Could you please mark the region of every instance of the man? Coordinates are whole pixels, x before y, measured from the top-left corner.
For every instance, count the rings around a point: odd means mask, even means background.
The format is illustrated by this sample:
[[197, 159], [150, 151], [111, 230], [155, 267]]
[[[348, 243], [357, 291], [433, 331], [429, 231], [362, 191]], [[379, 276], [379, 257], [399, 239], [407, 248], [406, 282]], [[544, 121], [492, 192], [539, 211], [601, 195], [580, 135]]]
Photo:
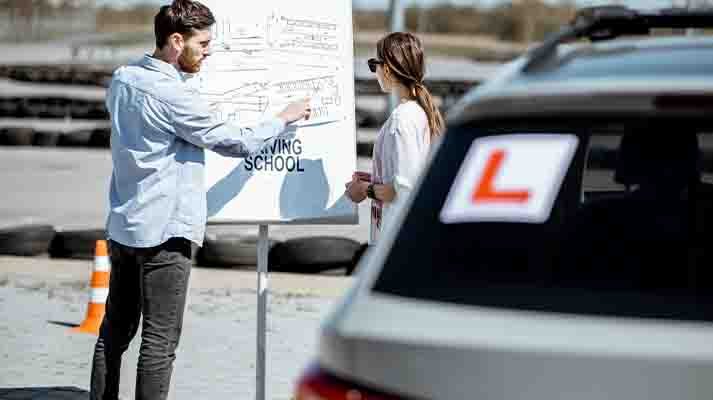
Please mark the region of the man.
[[155, 18], [156, 51], [131, 65], [119, 68], [114, 74], [106, 102], [112, 121], [111, 146], [113, 165], [110, 193], [110, 208], [107, 225], [112, 267], [106, 313], [94, 353], [91, 380], [91, 399], [118, 399], [121, 358], [137, 331], [140, 317], [143, 313], [142, 338], [137, 371], [136, 399], [162, 400], [167, 398], [175, 353], [180, 337], [191, 263], [192, 244], [202, 245], [206, 220], [206, 195], [204, 187], [204, 147], [226, 156], [243, 157], [260, 150], [266, 142], [284, 131], [285, 125], [310, 116], [307, 99], [290, 104], [280, 114], [253, 129], [244, 128], [215, 120], [205, 102], [183, 81], [181, 72], [196, 73], [209, 55], [210, 27], [216, 22], [210, 10], [200, 3], [187, 0], [176, 0], [169, 6], [162, 6]]

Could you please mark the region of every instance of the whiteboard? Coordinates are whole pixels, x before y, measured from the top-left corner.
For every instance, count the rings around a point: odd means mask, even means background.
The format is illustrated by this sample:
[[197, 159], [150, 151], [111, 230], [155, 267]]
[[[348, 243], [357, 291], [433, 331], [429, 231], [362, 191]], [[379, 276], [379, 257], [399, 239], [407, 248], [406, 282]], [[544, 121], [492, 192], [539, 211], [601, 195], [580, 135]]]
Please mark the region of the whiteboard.
[[244, 159], [224, 157], [207, 150], [205, 171], [209, 222], [254, 224], [304, 223], [357, 224], [358, 220], [357, 208], [344, 194], [344, 184], [349, 181], [356, 168], [356, 127], [354, 111], [354, 78], [351, 0], [305, 0], [297, 2], [282, 0], [260, 0], [249, 3], [224, 0], [201, 0], [217, 17], [213, 29], [212, 54], [203, 64], [201, 71], [187, 80], [211, 105], [212, 110], [219, 119], [237, 121], [242, 126], [252, 126], [280, 112], [288, 103], [308, 96], [312, 98], [312, 117], [307, 121], [301, 121], [289, 126], [289, 132], [272, 142], [256, 155]]

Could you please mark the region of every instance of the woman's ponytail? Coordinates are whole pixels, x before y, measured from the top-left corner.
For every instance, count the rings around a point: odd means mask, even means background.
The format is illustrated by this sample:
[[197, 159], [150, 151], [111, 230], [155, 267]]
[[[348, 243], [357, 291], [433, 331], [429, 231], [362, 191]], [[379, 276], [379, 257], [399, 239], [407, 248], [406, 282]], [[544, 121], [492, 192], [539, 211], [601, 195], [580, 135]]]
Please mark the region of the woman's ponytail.
[[432, 139], [442, 134], [444, 127], [444, 121], [441, 113], [434, 101], [433, 97], [428, 89], [424, 84], [416, 82], [412, 87], [412, 92], [417, 102], [423, 109], [426, 113], [430, 130], [431, 138]]

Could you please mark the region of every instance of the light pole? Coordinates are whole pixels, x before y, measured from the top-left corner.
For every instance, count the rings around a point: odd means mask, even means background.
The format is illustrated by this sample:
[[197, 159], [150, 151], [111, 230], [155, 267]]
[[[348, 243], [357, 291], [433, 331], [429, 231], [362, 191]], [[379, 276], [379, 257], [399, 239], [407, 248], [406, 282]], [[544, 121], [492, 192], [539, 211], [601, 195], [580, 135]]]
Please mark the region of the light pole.
[[[686, 9], [689, 11], [694, 11], [699, 7], [704, 8], [702, 7], [704, 2], [698, 2], [694, 0], [686, 0]], [[689, 36], [693, 36], [701, 33], [701, 29], [693, 28], [687, 28], [686, 31], [686, 35]]]
[[[403, 0], [390, 0], [389, 17], [389, 32], [405, 31], [405, 8]], [[398, 101], [398, 96], [392, 93], [389, 97], [387, 115], [393, 111], [397, 105]]]

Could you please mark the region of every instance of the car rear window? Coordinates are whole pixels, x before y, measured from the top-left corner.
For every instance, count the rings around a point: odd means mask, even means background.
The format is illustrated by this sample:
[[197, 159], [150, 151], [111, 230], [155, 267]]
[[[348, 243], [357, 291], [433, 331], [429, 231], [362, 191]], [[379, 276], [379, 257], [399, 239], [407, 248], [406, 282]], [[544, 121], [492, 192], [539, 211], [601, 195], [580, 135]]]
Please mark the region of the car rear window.
[[[540, 122], [501, 128], [474, 125], [453, 129], [446, 134], [393, 241], [373, 288], [376, 292], [423, 300], [479, 306], [568, 313], [710, 321], [713, 317], [713, 188], [707, 149], [713, 141], [702, 127], [694, 132], [684, 133], [675, 122], [654, 124], [577, 121], [565, 126]], [[469, 163], [478, 163], [471, 148], [484, 145], [483, 139], [530, 136], [551, 138], [576, 137], [576, 147], [555, 185], [556, 191], [543, 220], [492, 208], [484, 214], [454, 213], [461, 218], [443, 218], [456, 184]], [[506, 178], [504, 163], [492, 179], [493, 196], [525, 194], [530, 186], [530, 200], [535, 199], [537, 175], [556, 174], [546, 146], [527, 156], [534, 175]], [[488, 164], [480, 160], [477, 172], [468, 176], [476, 192]]]

